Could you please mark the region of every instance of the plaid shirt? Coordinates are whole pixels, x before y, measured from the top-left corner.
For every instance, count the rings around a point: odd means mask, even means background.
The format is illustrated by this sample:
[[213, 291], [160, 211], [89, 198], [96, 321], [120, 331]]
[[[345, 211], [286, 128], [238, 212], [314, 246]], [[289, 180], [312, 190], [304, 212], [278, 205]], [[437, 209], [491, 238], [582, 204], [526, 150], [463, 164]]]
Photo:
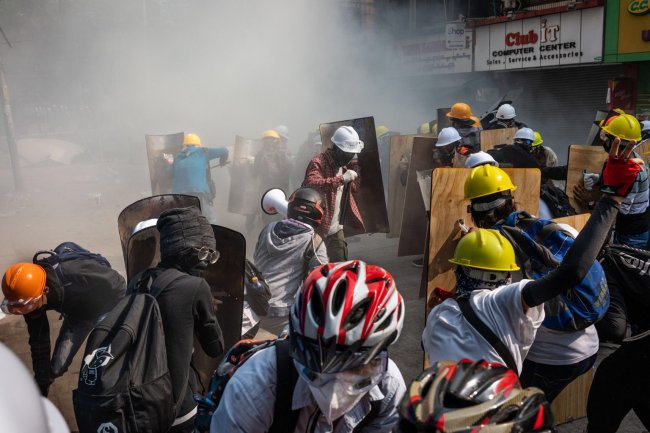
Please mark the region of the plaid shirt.
[[[323, 237], [327, 237], [332, 221], [338, 187], [344, 185], [343, 175], [336, 175], [338, 169], [328, 151], [326, 151], [312, 158], [307, 167], [302, 187], [311, 187], [320, 191], [323, 196], [323, 203], [324, 217], [322, 223], [316, 232]], [[351, 193], [348, 197], [347, 210], [343, 216], [342, 224], [356, 230], [366, 231], [354, 196], [359, 189], [361, 175], [357, 161], [349, 163], [350, 168], [360, 175], [353, 181], [350, 189]], [[347, 171], [348, 167], [343, 167], [343, 172]]]

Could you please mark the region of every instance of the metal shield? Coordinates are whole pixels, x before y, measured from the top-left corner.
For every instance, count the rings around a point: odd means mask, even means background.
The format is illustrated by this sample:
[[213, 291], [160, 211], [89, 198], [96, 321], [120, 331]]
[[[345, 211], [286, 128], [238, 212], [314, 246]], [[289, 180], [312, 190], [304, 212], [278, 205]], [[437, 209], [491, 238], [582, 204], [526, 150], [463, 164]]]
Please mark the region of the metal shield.
[[173, 171], [173, 163], [174, 157], [181, 151], [184, 135], [183, 131], [178, 133], [163, 135], [145, 135], [146, 146], [150, 176], [152, 195], [167, 194], [172, 193]]
[[412, 156], [409, 165], [407, 178], [406, 191], [402, 215], [401, 228], [398, 252], [398, 256], [402, 256], [420, 254], [424, 253], [427, 224], [427, 215], [418, 181], [417, 172], [423, 170], [431, 169], [435, 166], [433, 155], [433, 151], [438, 138], [417, 136], [413, 138]]
[[[240, 233], [222, 226], [212, 225], [217, 247], [221, 254], [217, 262], [208, 266], [204, 273], [204, 277], [211, 289], [213, 297], [223, 303], [218, 306], [216, 315], [224, 337], [225, 348], [227, 349], [240, 339], [243, 308], [244, 290], [244, 274], [246, 243], [244, 236]], [[128, 242], [127, 275], [129, 279], [144, 270], [156, 266], [160, 260], [159, 233], [156, 227], [149, 227], [135, 233]], [[216, 367], [218, 360], [208, 356], [195, 344], [193, 361], [199, 372], [203, 384], [207, 386], [207, 381]]]
[[414, 135], [401, 135], [391, 137], [390, 152], [390, 163], [388, 193], [388, 210], [390, 227], [389, 238], [398, 237], [400, 233], [402, 214], [404, 205], [408, 167], [410, 161]]
[[118, 217], [118, 229], [123, 255], [127, 269], [127, 275], [131, 276], [128, 272], [128, 243], [138, 223], [151, 219], [156, 218], [164, 211], [168, 209], [194, 206], [201, 209], [200, 202], [198, 198], [194, 196], [178, 194], [165, 194], [145, 198], [137, 201], [124, 208]]
[[[361, 187], [355, 196], [364, 224], [367, 233], [387, 233], [389, 229], [388, 215], [386, 207], [376, 134], [374, 121], [373, 117], [361, 118], [321, 124], [320, 131], [324, 150], [332, 146], [331, 137], [340, 126], [351, 126], [356, 130], [364, 144], [364, 150], [357, 155], [361, 173]], [[346, 234], [351, 235], [360, 233], [350, 231], [350, 228], [346, 227]]]
[[254, 165], [255, 157], [260, 150], [262, 145], [261, 140], [255, 139], [248, 139], [240, 136], [236, 136], [233, 153], [233, 162], [230, 168], [231, 179], [228, 206], [228, 211], [232, 213], [243, 215], [255, 215], [260, 213], [259, 202], [261, 196], [260, 191], [260, 186], [254, 173]]

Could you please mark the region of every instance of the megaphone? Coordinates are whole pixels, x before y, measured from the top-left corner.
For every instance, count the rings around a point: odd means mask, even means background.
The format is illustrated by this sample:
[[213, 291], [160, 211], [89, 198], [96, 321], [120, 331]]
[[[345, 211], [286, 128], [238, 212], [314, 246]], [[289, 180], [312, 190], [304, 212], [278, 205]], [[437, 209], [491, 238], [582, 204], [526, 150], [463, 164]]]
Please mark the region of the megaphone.
[[274, 215], [279, 213], [283, 215], [283, 216], [287, 216], [288, 208], [288, 203], [285, 192], [281, 189], [277, 188], [272, 188], [265, 192], [261, 200], [261, 205], [262, 209], [266, 214], [270, 215]]

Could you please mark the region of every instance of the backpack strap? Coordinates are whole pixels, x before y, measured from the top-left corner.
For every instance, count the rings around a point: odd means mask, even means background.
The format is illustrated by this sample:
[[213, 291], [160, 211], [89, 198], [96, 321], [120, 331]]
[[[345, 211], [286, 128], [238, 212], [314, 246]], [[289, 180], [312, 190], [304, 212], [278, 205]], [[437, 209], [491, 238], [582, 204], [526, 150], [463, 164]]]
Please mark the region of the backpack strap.
[[460, 297], [455, 299], [460, 308], [461, 312], [465, 318], [475, 330], [479, 332], [497, 352], [508, 368], [514, 370], [519, 375], [516, 363], [510, 351], [494, 332], [480, 319], [472, 307], [468, 297]]
[[276, 398], [274, 410], [273, 422], [269, 428], [268, 433], [292, 433], [297, 423], [300, 410], [292, 411], [293, 392], [298, 379], [298, 373], [291, 358], [289, 341], [285, 339], [278, 339], [275, 344], [276, 352], [277, 385], [276, 388]]

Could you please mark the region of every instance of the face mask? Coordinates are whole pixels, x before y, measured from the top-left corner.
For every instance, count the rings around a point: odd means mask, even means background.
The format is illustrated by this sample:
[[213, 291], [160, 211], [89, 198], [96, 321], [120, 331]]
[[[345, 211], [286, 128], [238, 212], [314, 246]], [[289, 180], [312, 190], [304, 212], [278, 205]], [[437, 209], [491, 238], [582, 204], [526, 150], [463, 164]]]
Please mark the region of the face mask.
[[505, 285], [510, 284], [511, 278], [508, 272], [484, 272], [481, 270], [469, 268], [465, 268], [458, 266], [455, 270], [455, 274], [457, 279], [456, 290], [457, 296], [466, 295], [477, 289], [486, 289], [491, 290]]
[[337, 166], [342, 167], [346, 165], [354, 158], [355, 154], [342, 151], [336, 145], [332, 150], [331, 155], [335, 162]]
[[382, 380], [387, 369], [388, 361], [387, 352], [383, 352], [369, 363], [358, 368], [337, 373], [313, 373], [296, 361], [294, 363], [300, 375], [307, 384], [311, 393], [324, 416], [330, 424], [351, 410], [360, 400], [367, 393]]

